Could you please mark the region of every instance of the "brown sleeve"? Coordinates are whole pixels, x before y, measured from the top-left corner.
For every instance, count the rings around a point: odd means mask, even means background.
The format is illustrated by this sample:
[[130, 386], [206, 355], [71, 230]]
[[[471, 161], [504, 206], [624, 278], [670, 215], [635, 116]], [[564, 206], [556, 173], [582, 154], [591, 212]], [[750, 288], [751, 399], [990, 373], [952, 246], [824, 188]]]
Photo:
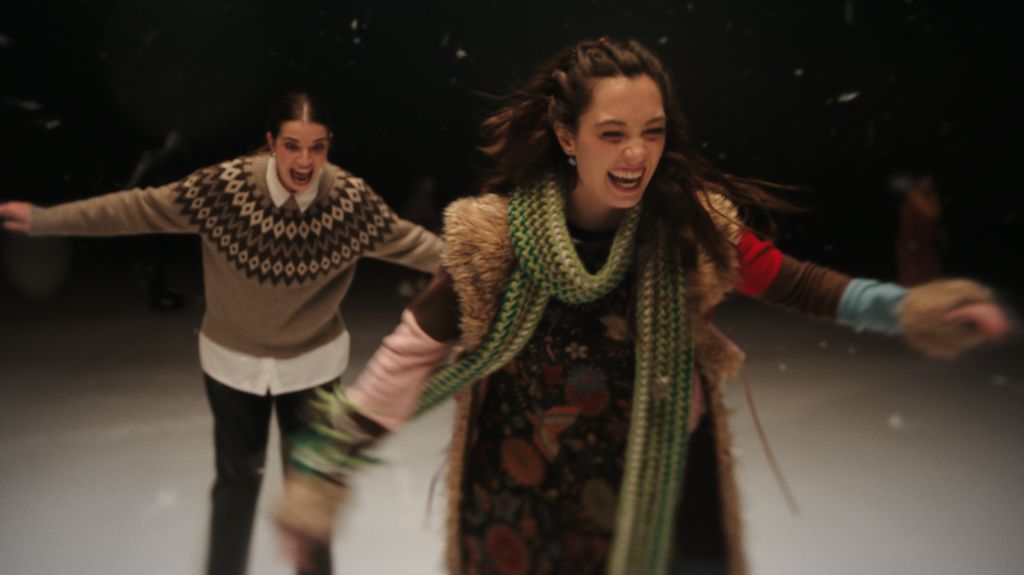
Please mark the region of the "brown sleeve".
[[431, 281], [414, 299], [408, 307], [413, 314], [421, 329], [432, 338], [440, 342], [445, 342], [455, 340], [461, 336], [459, 303], [451, 275], [442, 267], [433, 277]]
[[829, 319], [835, 319], [840, 300], [851, 278], [843, 274], [809, 262], [802, 262], [784, 254], [780, 269], [772, 283], [759, 297], [763, 300], [781, 307], [814, 317]]
[[184, 214], [177, 202], [178, 195], [177, 188], [179, 184], [175, 182], [160, 187], [131, 189], [67, 203], [47, 208], [32, 207], [32, 235], [109, 236], [154, 233], [196, 233], [199, 227], [191, 223], [188, 215]]
[[428, 273], [435, 273], [440, 264], [440, 258], [444, 243], [434, 234], [422, 227], [406, 220], [398, 218], [392, 223], [392, 233], [372, 249], [366, 252], [367, 256], [401, 265]]

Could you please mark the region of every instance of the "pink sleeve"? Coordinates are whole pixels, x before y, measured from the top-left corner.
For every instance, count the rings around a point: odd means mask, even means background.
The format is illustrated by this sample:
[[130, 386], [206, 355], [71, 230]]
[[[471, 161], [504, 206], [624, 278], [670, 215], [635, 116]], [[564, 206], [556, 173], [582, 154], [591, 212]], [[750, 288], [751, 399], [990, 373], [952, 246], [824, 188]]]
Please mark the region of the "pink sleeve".
[[740, 281], [736, 287], [737, 291], [749, 296], [757, 296], [763, 293], [772, 283], [778, 274], [782, 264], [783, 256], [782, 252], [776, 248], [772, 242], [761, 239], [751, 232], [744, 229], [738, 247], [740, 259]]
[[411, 311], [404, 310], [400, 325], [385, 338], [351, 388], [345, 393], [364, 416], [391, 430], [399, 426], [411, 416], [426, 384], [437, 365], [447, 357], [454, 344], [435, 341], [421, 329]]

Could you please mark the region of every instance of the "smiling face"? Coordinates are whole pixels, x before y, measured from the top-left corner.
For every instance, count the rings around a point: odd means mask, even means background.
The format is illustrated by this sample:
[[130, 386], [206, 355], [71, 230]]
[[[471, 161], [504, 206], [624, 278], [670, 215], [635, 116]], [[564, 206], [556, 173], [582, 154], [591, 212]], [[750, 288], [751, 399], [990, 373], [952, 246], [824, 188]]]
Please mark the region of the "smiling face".
[[574, 224], [587, 229], [607, 229], [615, 226], [625, 210], [639, 203], [654, 173], [665, 147], [666, 119], [661, 93], [656, 83], [647, 74], [630, 78], [623, 76], [597, 79], [593, 82], [590, 105], [578, 118], [576, 131], [562, 123], [554, 126], [559, 142], [566, 154], [576, 156], [578, 181], [568, 198], [567, 216]]
[[276, 157], [277, 173], [282, 184], [290, 193], [297, 193], [308, 187], [327, 160], [330, 138], [330, 132], [323, 124], [301, 120], [292, 120], [281, 123], [276, 139], [270, 131], [266, 135], [268, 145]]

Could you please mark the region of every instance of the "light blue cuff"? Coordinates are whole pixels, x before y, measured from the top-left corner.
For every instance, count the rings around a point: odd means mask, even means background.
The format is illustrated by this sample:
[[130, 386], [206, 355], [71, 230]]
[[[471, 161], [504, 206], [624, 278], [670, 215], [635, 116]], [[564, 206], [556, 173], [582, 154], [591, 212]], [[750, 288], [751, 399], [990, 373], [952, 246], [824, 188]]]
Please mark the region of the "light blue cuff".
[[837, 312], [837, 322], [853, 328], [857, 331], [869, 331], [887, 334], [897, 334], [902, 332], [902, 327], [899, 322], [899, 310], [908, 290], [902, 286], [865, 279], [856, 278], [849, 283], [840, 300]]

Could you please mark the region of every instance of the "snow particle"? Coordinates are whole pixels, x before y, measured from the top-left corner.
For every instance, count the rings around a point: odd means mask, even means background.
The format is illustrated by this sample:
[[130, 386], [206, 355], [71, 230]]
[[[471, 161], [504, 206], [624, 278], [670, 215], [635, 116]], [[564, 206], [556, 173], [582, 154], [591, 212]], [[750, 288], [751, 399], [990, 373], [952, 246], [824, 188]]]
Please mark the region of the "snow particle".
[[889, 428], [894, 430], [903, 428], [905, 424], [904, 420], [901, 415], [897, 413], [894, 413], [889, 416], [887, 420], [887, 424]]
[[803, 69], [801, 68], [795, 68], [793, 71], [793, 75], [796, 77], [802, 77], [805, 73]]
[[856, 99], [860, 96], [860, 92], [856, 91], [847, 92], [840, 94], [837, 98], [837, 102], [841, 104], [848, 103]]
[[38, 111], [44, 108], [40, 103], [30, 100], [21, 100], [9, 99], [5, 101], [6, 104], [19, 107], [27, 111], [32, 112]]

